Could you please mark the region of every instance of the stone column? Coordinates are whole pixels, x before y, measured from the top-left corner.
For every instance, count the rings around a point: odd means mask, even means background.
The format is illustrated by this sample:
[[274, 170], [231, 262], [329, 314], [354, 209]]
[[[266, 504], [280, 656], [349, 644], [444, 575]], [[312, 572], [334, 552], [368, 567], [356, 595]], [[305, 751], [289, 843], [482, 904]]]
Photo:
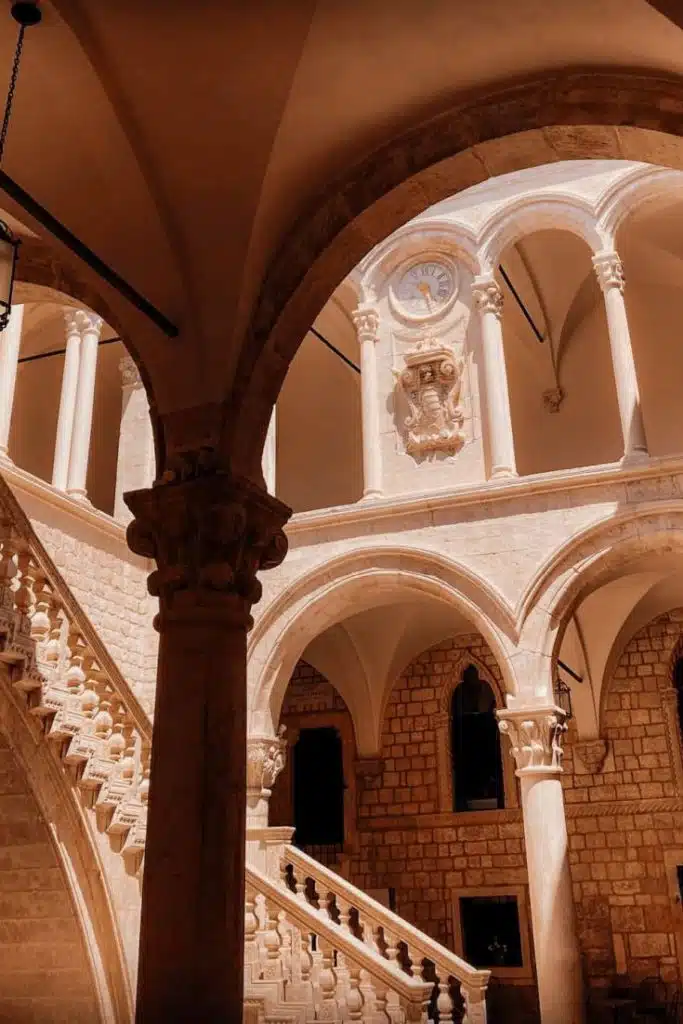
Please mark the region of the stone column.
[[178, 475], [168, 470], [164, 482], [153, 489], [128, 493], [125, 499], [135, 518], [128, 528], [129, 547], [138, 555], [156, 559], [157, 568], [149, 578], [149, 591], [160, 598], [160, 610], [156, 622], [160, 635], [143, 892], [136, 1019], [139, 1024], [157, 1024], [162, 1021], [242, 1021], [243, 1007], [245, 825], [247, 778], [246, 723], [246, 638], [251, 623], [250, 608], [262, 594], [256, 572], [280, 564], [287, 543], [282, 528], [291, 510], [246, 480], [212, 472], [199, 457]]
[[481, 323], [483, 366], [486, 394], [488, 435], [491, 464], [491, 478], [517, 476], [502, 330], [503, 295], [494, 277], [480, 277], [473, 280], [472, 293]]
[[277, 452], [276, 417], [276, 407], [274, 407], [272, 412], [264, 447], [262, 459], [262, 469], [267, 492], [275, 496], [276, 484]]
[[584, 1020], [583, 980], [575, 920], [572, 884], [568, 856], [568, 841], [561, 780], [562, 740], [566, 728], [564, 711], [554, 706], [535, 706], [498, 712], [500, 731], [509, 736], [520, 780], [533, 933], [542, 1024], [581, 1024]]
[[81, 339], [78, 311], [67, 307], [64, 311], [66, 334], [66, 347], [61, 390], [54, 458], [52, 480], [53, 486], [65, 491], [67, 486], [70, 453], [76, 402], [79, 371]]
[[122, 496], [129, 490], [138, 490], [152, 485], [155, 475], [155, 455], [153, 433], [146, 393], [135, 362], [127, 352], [118, 364], [122, 380], [122, 410], [120, 427], [115, 495], [114, 516], [120, 523], [130, 522], [131, 516]]
[[103, 321], [97, 314], [79, 310], [76, 315], [81, 334], [81, 341], [75, 407], [72, 430], [67, 483], [67, 491], [71, 496], [80, 500], [87, 500], [86, 482], [90, 448], [99, 339]]
[[624, 276], [622, 262], [615, 251], [602, 251], [593, 256], [593, 265], [604, 296], [612, 360], [624, 446], [624, 460], [628, 462], [639, 461], [648, 457], [648, 450], [624, 297]]
[[0, 334], [0, 459], [9, 461], [8, 448], [17, 372], [22, 332], [24, 305], [14, 305], [11, 309], [9, 324]]
[[249, 827], [268, 827], [268, 807], [273, 785], [285, 766], [288, 743], [284, 738], [284, 726], [281, 726], [278, 737], [249, 737], [247, 744], [247, 823]]
[[353, 315], [360, 346], [361, 372], [362, 430], [363, 444], [364, 498], [374, 498], [382, 495], [382, 467], [380, 433], [380, 403], [376, 348], [378, 338], [379, 316], [374, 307], [360, 305]]

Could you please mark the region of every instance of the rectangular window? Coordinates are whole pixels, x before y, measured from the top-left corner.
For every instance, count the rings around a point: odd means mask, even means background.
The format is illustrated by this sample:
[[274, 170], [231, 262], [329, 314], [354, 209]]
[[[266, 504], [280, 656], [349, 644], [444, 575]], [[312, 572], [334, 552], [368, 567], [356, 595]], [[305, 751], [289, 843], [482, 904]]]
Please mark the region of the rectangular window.
[[466, 896], [459, 899], [464, 958], [476, 968], [523, 968], [523, 959], [518, 902], [515, 894], [494, 896]]

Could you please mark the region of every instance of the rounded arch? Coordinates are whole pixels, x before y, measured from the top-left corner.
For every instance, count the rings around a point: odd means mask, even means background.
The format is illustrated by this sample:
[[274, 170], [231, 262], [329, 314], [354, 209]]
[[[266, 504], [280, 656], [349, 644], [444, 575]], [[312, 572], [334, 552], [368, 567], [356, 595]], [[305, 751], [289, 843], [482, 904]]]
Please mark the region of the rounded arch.
[[605, 247], [605, 242], [596, 224], [596, 219], [592, 204], [578, 196], [560, 192], [544, 192], [539, 195], [522, 196], [493, 215], [485, 224], [480, 235], [480, 257], [483, 273], [493, 272], [497, 266], [504, 250], [526, 235], [543, 230], [563, 230], [571, 232], [583, 240], [593, 253]]
[[57, 760], [49, 742], [41, 739], [38, 743], [26, 715], [19, 707], [4, 671], [0, 675], [0, 733], [5, 738], [21, 768], [51, 834], [52, 841], [81, 932], [86, 951], [101, 1021], [129, 1021], [133, 1016], [133, 988], [134, 968], [129, 956], [127, 960], [124, 940], [120, 930], [112, 893], [107, 883], [108, 873], [61, 765]]
[[[514, 636], [512, 617], [504, 600], [481, 580], [463, 567], [431, 552], [415, 549], [378, 547], [360, 549], [317, 566], [303, 575], [269, 606], [257, 623], [249, 646], [250, 704], [250, 726], [253, 731], [268, 734], [275, 729], [284, 693], [296, 661], [315, 637], [350, 615], [409, 596], [431, 598], [465, 616], [483, 636], [500, 666], [506, 691], [514, 695], [517, 688], [510, 657]], [[342, 694], [353, 717], [360, 749], [372, 750], [376, 745], [383, 704], [383, 693], [378, 700], [367, 681], [362, 690]]]
[[[222, 440], [225, 457], [237, 470], [256, 477], [273, 402], [290, 361], [308, 327], [335, 287], [373, 246], [429, 206], [491, 176], [567, 158], [593, 157], [647, 161], [681, 169], [683, 160], [683, 79], [648, 72], [596, 68], [559, 70], [468, 96], [391, 140], [334, 183], [309, 213], [298, 221], [269, 265], [244, 341]], [[499, 142], [505, 138], [515, 142], [507, 151]]]
[[615, 244], [623, 224], [639, 211], [643, 205], [670, 193], [680, 194], [683, 190], [683, 176], [676, 170], [645, 165], [636, 168], [613, 183], [601, 198], [597, 206], [600, 231]]
[[617, 575], [633, 571], [654, 558], [660, 568], [667, 556], [677, 563], [683, 554], [683, 500], [644, 504], [602, 520], [580, 531], [557, 549], [537, 572], [521, 601], [519, 609], [520, 647], [538, 652], [545, 658], [553, 660], [557, 655], [567, 623], [573, 610], [582, 599]]

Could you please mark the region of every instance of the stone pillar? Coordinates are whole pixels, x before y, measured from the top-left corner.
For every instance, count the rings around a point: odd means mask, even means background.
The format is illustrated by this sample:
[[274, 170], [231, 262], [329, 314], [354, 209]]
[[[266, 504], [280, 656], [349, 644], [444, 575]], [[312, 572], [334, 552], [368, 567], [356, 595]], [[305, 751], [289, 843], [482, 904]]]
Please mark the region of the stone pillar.
[[64, 309], [66, 332], [66, 347], [61, 389], [53, 467], [52, 484], [61, 490], [66, 490], [68, 479], [70, 453], [76, 404], [76, 399], [79, 373], [81, 338], [79, 319], [81, 314], [76, 310], [68, 308]]
[[17, 372], [22, 332], [24, 305], [14, 305], [11, 309], [9, 324], [0, 334], [0, 459], [9, 461], [8, 448]]
[[131, 515], [123, 499], [123, 494], [130, 490], [137, 490], [152, 486], [155, 475], [155, 459], [154, 442], [147, 398], [136, 364], [130, 355], [126, 353], [118, 364], [122, 380], [122, 410], [120, 427], [115, 495], [114, 516], [119, 522], [126, 523], [130, 521]]
[[247, 744], [247, 827], [268, 827], [268, 807], [273, 785], [285, 766], [288, 743], [284, 738], [285, 727], [281, 726], [277, 737], [249, 737]]
[[279, 564], [287, 548], [282, 528], [291, 510], [249, 482], [226, 473], [216, 474], [199, 459], [178, 475], [166, 472], [165, 482], [149, 490], [128, 493], [125, 499], [135, 518], [128, 526], [129, 545], [136, 554], [156, 559], [157, 568], [149, 578], [149, 591], [161, 601], [156, 623], [160, 635], [142, 907], [136, 1021], [140, 1024], [157, 1024], [162, 1021], [242, 1021], [243, 1004], [245, 823], [247, 779], [246, 722], [246, 640], [251, 621], [250, 608], [262, 594], [256, 573]]
[[474, 279], [472, 287], [473, 298], [481, 320], [483, 367], [486, 393], [488, 437], [491, 462], [490, 478], [517, 476], [502, 330], [503, 295], [494, 277], [480, 277]]
[[75, 408], [73, 419], [67, 486], [69, 495], [80, 500], [87, 500], [86, 481], [90, 449], [99, 338], [103, 321], [97, 314], [79, 310], [76, 314], [81, 333], [81, 342]]
[[542, 1024], [582, 1024], [584, 1017], [583, 980], [575, 920], [572, 884], [568, 856], [568, 841], [561, 780], [562, 740], [566, 728], [564, 711], [552, 705], [498, 711], [500, 731], [509, 736], [520, 780], [533, 933]]
[[640, 461], [648, 457], [648, 450], [624, 297], [624, 276], [622, 262], [615, 251], [602, 251], [593, 256], [593, 265], [604, 296], [612, 361], [624, 446], [624, 458], [626, 462]]
[[262, 469], [267, 492], [275, 496], [276, 484], [277, 454], [276, 413], [276, 407], [274, 407], [272, 412], [264, 447], [262, 459]]
[[357, 331], [360, 346], [361, 366], [362, 433], [363, 441], [364, 498], [374, 498], [382, 495], [382, 466], [380, 436], [380, 403], [376, 347], [378, 338], [379, 316], [374, 307], [360, 305], [354, 314], [354, 321]]

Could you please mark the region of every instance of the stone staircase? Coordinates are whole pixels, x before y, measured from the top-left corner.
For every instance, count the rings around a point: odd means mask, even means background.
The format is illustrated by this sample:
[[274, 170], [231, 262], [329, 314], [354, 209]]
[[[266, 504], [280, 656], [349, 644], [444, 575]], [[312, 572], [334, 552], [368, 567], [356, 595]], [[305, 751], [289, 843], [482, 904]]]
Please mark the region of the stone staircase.
[[[291, 829], [264, 828], [248, 832], [245, 922], [245, 1023], [260, 1024], [361, 1021], [367, 1024], [449, 1023], [486, 1024], [486, 990], [489, 972], [476, 970], [321, 864], [289, 844]], [[141, 874], [146, 830], [152, 724], [45, 550], [7, 484], [0, 477], [0, 662], [5, 663], [4, 698], [14, 703], [37, 744], [47, 744], [60, 771], [64, 773], [77, 813], [84, 816], [95, 848], [101, 850], [103, 837], [124, 863], [126, 876]]]

